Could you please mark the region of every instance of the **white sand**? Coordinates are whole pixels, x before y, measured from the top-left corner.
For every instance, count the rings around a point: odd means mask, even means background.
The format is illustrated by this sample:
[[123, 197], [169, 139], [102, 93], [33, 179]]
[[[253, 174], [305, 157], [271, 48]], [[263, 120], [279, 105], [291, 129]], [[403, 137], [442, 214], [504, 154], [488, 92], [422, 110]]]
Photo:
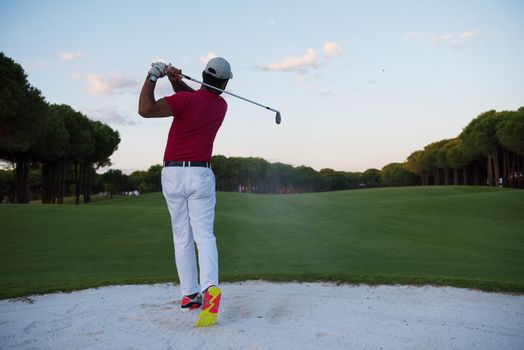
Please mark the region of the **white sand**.
[[70, 293], [61, 293], [0, 301], [0, 349], [285, 349], [524, 349], [524, 296], [489, 293], [453, 288], [395, 286], [356, 286], [319, 283], [287, 283], [245, 282], [232, 284], [222, 284], [223, 296], [218, 325], [213, 328], [197, 329], [193, 325], [197, 312], [182, 312], [179, 307], [178, 287], [168, 284], [106, 287]]

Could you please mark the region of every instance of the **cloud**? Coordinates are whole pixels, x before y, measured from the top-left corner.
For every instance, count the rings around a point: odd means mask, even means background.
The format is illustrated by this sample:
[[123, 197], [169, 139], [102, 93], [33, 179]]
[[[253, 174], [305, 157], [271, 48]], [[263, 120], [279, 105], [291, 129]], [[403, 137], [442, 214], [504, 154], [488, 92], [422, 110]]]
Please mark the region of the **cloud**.
[[79, 52], [65, 52], [65, 51], [59, 53], [59, 57], [61, 61], [69, 61], [76, 60], [82, 57], [82, 54]]
[[461, 33], [459, 35], [460, 38], [469, 38], [477, 35], [479, 31], [478, 29], [474, 31], [469, 31]]
[[267, 26], [270, 27], [274, 27], [278, 24], [273, 20], [271, 20], [267, 22]]
[[329, 58], [331, 58], [342, 55], [342, 50], [339, 45], [333, 42], [326, 42], [324, 45], [324, 54]]
[[207, 64], [210, 59], [217, 57], [216, 53], [210, 52], [205, 56], [201, 57], [200, 60], [203, 64]]
[[450, 33], [441, 35], [412, 32], [406, 33], [403, 37], [404, 40], [416, 41], [420, 41], [428, 43], [434, 47], [439, 47], [448, 46], [454, 49], [460, 50], [466, 47], [466, 41], [471, 39], [477, 36], [480, 30], [476, 29], [476, 30], [467, 31], [459, 33]]
[[95, 95], [102, 94], [108, 94], [123, 93], [128, 92], [137, 91], [139, 87], [139, 82], [134, 79], [126, 77], [120, 74], [114, 74], [110, 76], [106, 76], [95, 74], [90, 74], [84, 75], [78, 74], [74, 74], [72, 78], [79, 79], [84, 79], [88, 84], [88, 92]]
[[[92, 119], [100, 121], [107, 124], [118, 125], [136, 125], [137, 123], [134, 117], [130, 117], [130, 116], [123, 113], [113, 106], [106, 106], [98, 109], [94, 108], [85, 108], [80, 110], [85, 114]], [[136, 116], [136, 114], [133, 115]]]
[[303, 56], [297, 57], [290, 57], [286, 58], [282, 61], [277, 63], [271, 63], [260, 67], [264, 70], [277, 71], [284, 71], [297, 70], [302, 71], [315, 66], [317, 62], [317, 55], [315, 50], [310, 48]]
[[317, 55], [317, 51], [310, 47], [303, 56], [294, 56], [288, 57], [277, 63], [271, 63], [258, 67], [259, 69], [273, 71], [297, 71], [303, 73], [312, 68], [316, 68], [324, 64], [329, 60], [338, 56], [342, 56], [342, 49], [336, 42], [326, 42], [323, 46], [323, 56]]

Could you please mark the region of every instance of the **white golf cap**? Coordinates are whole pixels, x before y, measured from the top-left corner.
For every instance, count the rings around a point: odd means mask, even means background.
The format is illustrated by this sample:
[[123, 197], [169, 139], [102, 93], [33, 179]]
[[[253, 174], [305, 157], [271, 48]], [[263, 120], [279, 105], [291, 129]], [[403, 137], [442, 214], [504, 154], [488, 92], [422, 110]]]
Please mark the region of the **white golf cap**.
[[205, 72], [219, 79], [232, 79], [233, 75], [231, 71], [231, 67], [227, 60], [221, 57], [216, 57], [209, 60], [205, 68]]

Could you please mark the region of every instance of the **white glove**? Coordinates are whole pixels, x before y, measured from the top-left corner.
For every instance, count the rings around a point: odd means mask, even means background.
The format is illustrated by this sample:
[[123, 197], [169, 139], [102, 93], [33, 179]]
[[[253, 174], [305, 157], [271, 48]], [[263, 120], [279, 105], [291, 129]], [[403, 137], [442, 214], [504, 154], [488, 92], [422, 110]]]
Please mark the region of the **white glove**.
[[148, 73], [148, 77], [150, 80], [155, 81], [159, 78], [160, 78], [164, 77], [167, 73], [167, 71], [171, 66], [172, 65], [161, 62], [154, 62], [151, 64], [151, 68]]

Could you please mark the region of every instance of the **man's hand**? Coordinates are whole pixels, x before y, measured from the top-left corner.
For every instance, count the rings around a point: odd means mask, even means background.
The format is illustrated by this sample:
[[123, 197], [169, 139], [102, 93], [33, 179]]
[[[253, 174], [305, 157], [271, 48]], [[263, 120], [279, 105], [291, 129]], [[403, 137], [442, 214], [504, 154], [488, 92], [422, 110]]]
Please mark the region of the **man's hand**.
[[167, 71], [167, 76], [171, 83], [176, 83], [178, 82], [183, 78], [181, 74], [182, 72], [180, 69], [173, 67], [169, 65]]
[[155, 81], [159, 78], [166, 76], [167, 72], [171, 67], [171, 65], [166, 64], [162, 62], [155, 62], [151, 64], [151, 68], [148, 73], [148, 78], [153, 81]]
[[183, 91], [192, 92], [194, 91], [194, 89], [190, 87], [183, 81], [182, 80], [183, 76], [182, 75], [182, 70], [179, 69], [171, 66], [169, 63], [167, 71], [167, 75], [175, 92], [179, 92]]

